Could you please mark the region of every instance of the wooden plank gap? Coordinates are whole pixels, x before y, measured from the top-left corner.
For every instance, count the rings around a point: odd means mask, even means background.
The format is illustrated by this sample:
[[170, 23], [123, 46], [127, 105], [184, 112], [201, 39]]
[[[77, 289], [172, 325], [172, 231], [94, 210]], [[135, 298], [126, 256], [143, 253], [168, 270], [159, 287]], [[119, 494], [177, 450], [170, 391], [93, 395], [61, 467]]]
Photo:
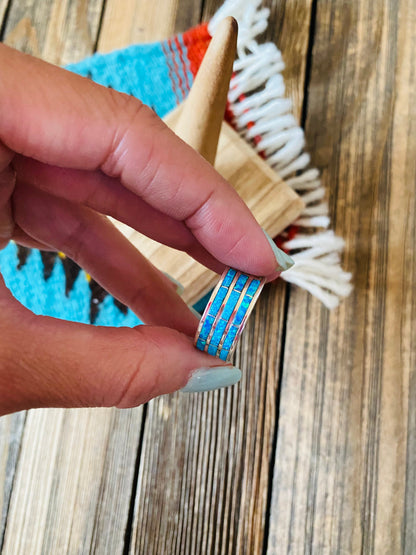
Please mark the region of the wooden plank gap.
[[126, 524], [123, 555], [128, 555], [129, 553], [132, 540], [133, 522], [134, 517], [135, 501], [137, 493], [138, 481], [141, 459], [145, 427], [147, 419], [148, 405], [147, 402], [143, 407], [143, 413], [136, 458], [130, 498], [129, 503], [129, 510]]
[[267, 497], [265, 510], [263, 543], [262, 554], [266, 555], [268, 550], [269, 531], [270, 527], [270, 521], [272, 510], [272, 502], [273, 484], [274, 470], [276, 459], [277, 444], [279, 425], [279, 420], [282, 386], [282, 382], [285, 358], [285, 349], [287, 326], [287, 318], [289, 310], [289, 305], [291, 288], [290, 284], [286, 284], [284, 298], [284, 312], [281, 337], [281, 348], [279, 360], [278, 380], [275, 398], [275, 420], [273, 430], [272, 441], [270, 455], [268, 476]]
[[15, 480], [17, 466], [19, 461], [22, 445], [22, 441], [27, 412], [26, 411], [19, 413], [2, 417], [2, 425], [8, 420], [11, 424], [11, 432], [8, 440], [8, 451], [5, 474], [3, 478], [3, 503], [0, 530], [0, 552], [2, 554], [9, 511], [11, 496]]
[[2, 20], [0, 24], [0, 41], [3, 42], [4, 38], [5, 29], [7, 24], [9, 14], [12, 2], [12, 0], [8, 0], [6, 7], [5, 7]]
[[310, 16], [309, 37], [306, 55], [306, 60], [304, 84], [303, 99], [300, 124], [303, 129], [306, 123], [308, 108], [309, 90], [309, 86], [311, 77], [312, 63], [313, 51], [315, 36], [316, 29], [317, 9], [317, 0], [312, 0]]
[[93, 53], [97, 52], [102, 28], [106, 9], [107, 5], [107, 0], [103, 0], [102, 2], [102, 6], [99, 20], [97, 30], [95, 42], [93, 48]]
[[201, 23], [205, 20], [203, 18], [205, 6], [205, 0], [202, 0], [200, 8], [199, 16], [199, 20]]

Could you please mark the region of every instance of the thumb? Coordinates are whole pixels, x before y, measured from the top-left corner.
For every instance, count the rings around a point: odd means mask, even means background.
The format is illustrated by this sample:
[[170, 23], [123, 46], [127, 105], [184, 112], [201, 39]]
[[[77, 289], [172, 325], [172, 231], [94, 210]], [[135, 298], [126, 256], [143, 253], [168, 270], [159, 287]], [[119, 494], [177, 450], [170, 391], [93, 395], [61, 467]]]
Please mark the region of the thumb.
[[102, 406], [132, 407], [144, 403], [154, 397], [184, 388], [188, 391], [202, 391], [234, 384], [241, 378], [241, 371], [231, 366], [219, 366], [221, 361], [195, 349], [190, 338], [170, 328], [143, 326], [135, 328], [114, 328], [98, 327], [64, 321], [42, 316], [36, 316], [14, 301], [6, 300], [3, 292], [0, 296], [0, 309], [2, 316], [0, 322], [0, 414], [36, 407], [69, 407]]

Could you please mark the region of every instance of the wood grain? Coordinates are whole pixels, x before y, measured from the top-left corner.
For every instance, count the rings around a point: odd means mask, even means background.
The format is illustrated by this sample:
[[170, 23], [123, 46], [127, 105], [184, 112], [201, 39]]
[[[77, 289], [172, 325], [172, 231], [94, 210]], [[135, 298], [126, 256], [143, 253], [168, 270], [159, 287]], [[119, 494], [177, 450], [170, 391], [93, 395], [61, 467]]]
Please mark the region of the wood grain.
[[12, 2], [4, 32], [4, 42], [8, 45], [56, 64], [62, 65], [75, 62], [92, 53], [95, 45], [100, 22], [100, 17], [103, 0], [77, 0], [73, 2], [66, 0], [53, 0], [45, 2], [29, 0], [21, 0]]
[[129, 508], [129, 502], [135, 469], [136, 451], [140, 436], [142, 409], [120, 411], [115, 409], [82, 409], [75, 410], [43, 409], [34, 411], [29, 411], [8, 515], [4, 546], [4, 553], [22, 554], [65, 553], [122, 553]]
[[26, 418], [26, 413], [22, 412], [21, 413], [5, 416], [0, 419], [0, 503], [1, 511], [0, 534], [0, 549], [1, 551], [4, 539], [4, 533], [9, 509], [10, 499], [15, 477], [17, 461], [19, 457], [25, 420]]
[[331, 2], [318, 2], [306, 130], [314, 161], [322, 168], [324, 181], [331, 191], [330, 202], [338, 233], [348, 239], [344, 265], [355, 274], [355, 294], [335, 312], [329, 314], [301, 290], [292, 291], [289, 305], [279, 423], [278, 445], [274, 477], [268, 548], [269, 553], [414, 553], [416, 549], [414, 530], [415, 504], [413, 493], [415, 489], [415, 380], [416, 310], [414, 288], [416, 267], [414, 251], [415, 231], [415, 72], [411, 53], [415, 51], [416, 4], [404, 2], [360, 2], [343, 4], [343, 10]]
[[285, 66], [283, 73], [287, 94], [293, 101], [293, 108], [294, 114], [301, 122], [304, 103], [304, 92], [307, 66], [309, 62], [307, 56], [310, 38], [312, 31], [311, 26], [313, 0], [293, 0], [289, 2], [278, 2], [274, 0], [269, 0], [262, 3], [270, 9], [270, 22], [263, 36], [263, 40], [273, 41], [281, 51]]
[[7, 8], [9, 4], [9, 0], [0, 0], [0, 29], [2, 28], [5, 15]]
[[159, 2], [156, 10], [153, 3], [146, 0], [124, 0], [122, 10], [117, 0], [108, 0], [106, 3], [101, 31], [98, 46], [99, 51], [106, 52], [132, 44], [159, 40], [167, 38], [173, 31], [178, 2]]
[[198, 24], [200, 20], [201, 4], [200, 0], [174, 0], [159, 2], [155, 4], [146, 0], [123, 0], [123, 8], [120, 10], [120, 2], [116, 0], [106, 0], [101, 32], [98, 44], [98, 50], [102, 52], [108, 52], [115, 49], [122, 48], [135, 43], [151, 42], [165, 39], [177, 32], [182, 32]]

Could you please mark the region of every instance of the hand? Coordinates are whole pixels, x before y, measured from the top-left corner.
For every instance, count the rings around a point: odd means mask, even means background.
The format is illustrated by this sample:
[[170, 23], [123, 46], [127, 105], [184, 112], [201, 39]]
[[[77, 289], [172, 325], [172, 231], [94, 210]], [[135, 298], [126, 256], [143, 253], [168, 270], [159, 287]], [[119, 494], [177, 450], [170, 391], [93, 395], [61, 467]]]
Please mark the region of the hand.
[[0, 414], [33, 407], [50, 406], [134, 406], [156, 396], [183, 388], [196, 369], [219, 366], [221, 361], [198, 351], [191, 345], [198, 321], [177, 294], [169, 281], [134, 248], [110, 222], [106, 216], [110, 215], [158, 241], [184, 251], [218, 273], [228, 264], [253, 274], [276, 277], [276, 259], [264, 234], [244, 204], [225, 180], [193, 150], [174, 135], [151, 110], [132, 97], [107, 89], [76, 75], [0, 45], [0, 249], [12, 239], [20, 244], [41, 249], [62, 251], [86, 270], [109, 292], [132, 309], [148, 325], [135, 328], [103, 328], [72, 323], [33, 315], [13, 298], [0, 278]]

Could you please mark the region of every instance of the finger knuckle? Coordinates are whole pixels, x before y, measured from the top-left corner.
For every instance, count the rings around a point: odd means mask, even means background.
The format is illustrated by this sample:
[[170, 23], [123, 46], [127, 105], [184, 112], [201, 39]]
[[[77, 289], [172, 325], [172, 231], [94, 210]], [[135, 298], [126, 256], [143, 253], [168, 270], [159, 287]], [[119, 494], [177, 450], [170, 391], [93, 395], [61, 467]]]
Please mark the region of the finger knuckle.
[[157, 361], [163, 360], [161, 347], [158, 342], [152, 339], [152, 335], [146, 332], [145, 328], [141, 326], [132, 331], [132, 338], [134, 345], [135, 358], [134, 362], [126, 372], [128, 376], [122, 389], [114, 405], [118, 408], [127, 408], [140, 405], [145, 403], [156, 396], [160, 390], [161, 384], [161, 373], [159, 365]]

